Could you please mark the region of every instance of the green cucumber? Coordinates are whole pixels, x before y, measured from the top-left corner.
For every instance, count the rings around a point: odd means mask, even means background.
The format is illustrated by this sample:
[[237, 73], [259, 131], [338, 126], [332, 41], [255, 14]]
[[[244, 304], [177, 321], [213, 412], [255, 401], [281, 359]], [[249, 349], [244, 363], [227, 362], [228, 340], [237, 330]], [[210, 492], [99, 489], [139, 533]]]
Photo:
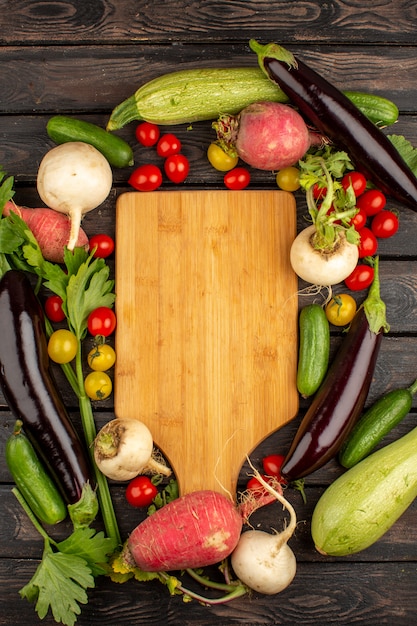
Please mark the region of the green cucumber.
[[399, 113], [398, 107], [391, 101], [385, 98], [378, 96], [355, 91], [344, 91], [344, 93], [366, 116], [370, 120], [378, 127], [382, 128], [395, 123], [398, 121]]
[[330, 341], [330, 327], [325, 312], [321, 306], [317, 304], [311, 304], [304, 307], [301, 311], [299, 317], [299, 349], [297, 373], [297, 388], [300, 394], [304, 397], [308, 397], [315, 393], [323, 380], [327, 370], [329, 361]]
[[67, 515], [67, 507], [58, 489], [38, 457], [31, 443], [21, 430], [22, 422], [17, 420], [12, 434], [7, 441], [5, 451], [7, 465], [17, 487], [32, 511], [44, 524], [53, 525], [65, 519]]
[[120, 137], [111, 133], [104, 129], [92, 123], [60, 115], [49, 118], [46, 129], [49, 137], [57, 144], [77, 141], [87, 143], [94, 146], [97, 150], [101, 152], [112, 166], [121, 168], [133, 165], [134, 161], [133, 151], [129, 144]]
[[417, 496], [417, 427], [392, 443], [374, 452], [338, 477], [325, 491], [318, 501], [313, 512], [311, 524], [311, 534], [317, 550], [322, 554], [334, 556], [347, 556], [364, 550], [379, 540], [405, 511]]
[[368, 455], [383, 438], [397, 425], [404, 419], [411, 409], [413, 396], [417, 389], [417, 379], [409, 388], [392, 390], [377, 400], [363, 415], [354, 427], [346, 440], [343, 444], [339, 453], [339, 460], [342, 466], [346, 468], [352, 467]]
[[[239, 67], [235, 68], [210, 68], [181, 70], [159, 76], [139, 87], [134, 94], [115, 107], [112, 112], [107, 124], [107, 131], [116, 130], [135, 120], [143, 120], [160, 125], [188, 124], [197, 121], [214, 120], [223, 114], [237, 114], [248, 105], [261, 100], [288, 103], [289, 99], [280, 88], [266, 77], [259, 67]], [[360, 92], [343, 92], [366, 115], [379, 126], [384, 126], [394, 123], [398, 118], [398, 109], [394, 103], [382, 97]]]

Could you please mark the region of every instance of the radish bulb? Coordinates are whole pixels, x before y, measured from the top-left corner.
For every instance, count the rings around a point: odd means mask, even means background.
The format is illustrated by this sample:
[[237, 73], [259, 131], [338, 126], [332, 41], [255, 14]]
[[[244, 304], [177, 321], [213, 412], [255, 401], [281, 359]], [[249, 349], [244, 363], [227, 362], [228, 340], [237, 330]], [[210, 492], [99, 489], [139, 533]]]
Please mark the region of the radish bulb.
[[280, 103], [264, 101], [251, 104], [241, 111], [239, 115], [222, 115], [213, 125], [217, 133], [218, 141], [227, 154], [240, 157], [244, 162], [253, 167], [262, 170], [279, 170], [296, 164], [305, 154], [311, 146], [317, 143], [318, 134], [310, 133], [302, 117], [294, 108]]
[[51, 149], [43, 158], [38, 169], [37, 180], [37, 187], [40, 198], [50, 208], [69, 216], [71, 220], [71, 228], [67, 248], [72, 251], [76, 245], [78, 239], [81, 221], [84, 214], [98, 207], [109, 195], [112, 185], [112, 170], [106, 158], [95, 148], [91, 145], [83, 142], [67, 142]]
[[165, 464], [159, 461], [154, 453], [152, 434], [146, 425], [139, 420], [124, 418], [115, 418], [103, 426], [94, 440], [94, 459], [99, 470], [107, 477], [116, 481], [129, 481], [141, 473], [163, 474], [168, 477], [172, 472]]
[[[338, 193], [341, 189], [341, 184], [333, 179], [322, 155], [308, 155], [304, 162], [300, 161], [301, 170], [300, 179], [300, 184], [306, 191], [307, 206], [313, 223], [298, 234], [292, 244], [290, 252], [290, 262], [295, 273], [302, 279], [311, 284], [322, 287], [329, 287], [341, 282], [349, 276], [357, 265], [359, 255], [358, 244], [360, 238], [359, 234], [351, 223], [351, 219], [357, 212], [355, 195], [352, 187], [343, 193]], [[316, 203], [313, 190], [316, 181], [320, 181], [324, 196], [322, 200]], [[332, 161], [329, 157], [329, 168]], [[333, 156], [333, 161], [338, 161]]]
[[257, 478], [261, 483], [288, 511], [290, 515], [290, 522], [282, 532], [273, 534], [258, 530], [250, 530], [242, 533], [238, 543], [231, 555], [231, 565], [237, 577], [250, 588], [260, 593], [270, 595], [276, 594], [284, 590], [292, 581], [296, 573], [296, 558], [288, 543], [295, 530], [297, 521], [295, 512], [291, 504], [279, 493], [274, 489], [257, 473]]

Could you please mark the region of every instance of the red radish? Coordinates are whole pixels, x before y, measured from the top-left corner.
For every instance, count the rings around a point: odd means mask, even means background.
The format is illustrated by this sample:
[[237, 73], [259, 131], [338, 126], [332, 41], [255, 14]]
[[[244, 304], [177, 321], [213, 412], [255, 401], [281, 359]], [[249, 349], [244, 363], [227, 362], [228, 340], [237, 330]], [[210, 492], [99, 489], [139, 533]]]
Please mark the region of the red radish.
[[233, 502], [222, 494], [209, 490], [202, 490], [187, 494], [169, 503], [148, 517], [133, 530], [127, 542], [128, 550], [124, 557], [130, 561], [130, 555], [138, 567], [144, 571], [167, 571], [203, 567], [220, 562], [231, 554], [239, 540], [242, 528], [242, 518]]
[[293, 165], [304, 156], [310, 146], [321, 142], [321, 137], [314, 133], [310, 133], [302, 117], [294, 108], [280, 103], [263, 101], [249, 105], [236, 116], [230, 115], [223, 115], [212, 125], [216, 130], [219, 142], [228, 154], [239, 157], [248, 164], [258, 169], [265, 170], [279, 170]]
[[[68, 243], [70, 235], [71, 225], [70, 221], [67, 216], [52, 209], [48, 208], [28, 208], [15, 205], [12, 201], [8, 201], [3, 210], [3, 215], [7, 216], [12, 212], [16, 213], [27, 225], [32, 232], [38, 243], [43, 255], [46, 260], [57, 263], [63, 263], [64, 249]], [[86, 233], [80, 229], [76, 247], [83, 247], [87, 248], [89, 243]]]

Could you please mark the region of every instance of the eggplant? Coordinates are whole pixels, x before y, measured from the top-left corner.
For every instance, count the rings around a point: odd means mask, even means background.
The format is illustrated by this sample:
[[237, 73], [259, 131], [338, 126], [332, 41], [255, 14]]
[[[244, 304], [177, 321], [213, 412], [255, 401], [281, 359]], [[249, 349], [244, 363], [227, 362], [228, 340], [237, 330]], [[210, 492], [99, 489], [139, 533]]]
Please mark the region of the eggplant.
[[315, 71], [278, 44], [273, 43], [263, 46], [251, 39], [250, 48], [257, 53], [260, 67], [269, 78], [278, 85], [305, 117], [320, 131], [336, 144], [347, 152], [357, 168], [382, 191], [413, 210], [417, 211], [417, 178], [392, 143], [375, 124], [368, 119], [344, 94]]
[[357, 312], [339, 348], [294, 437], [281, 469], [282, 476], [289, 482], [305, 477], [320, 468], [336, 455], [361, 414], [370, 388], [384, 332], [389, 328], [385, 318], [385, 306], [379, 295], [378, 259], [375, 261], [375, 277], [367, 298]]
[[15, 418], [22, 421], [25, 434], [47, 466], [59, 486], [66, 501], [70, 504], [78, 502], [81, 497], [83, 486], [88, 482], [92, 484], [91, 468], [82, 442], [72, 423], [50, 371], [43, 311], [27, 276], [21, 270], [9, 270], [3, 276], [0, 282], [0, 385], [9, 407]]

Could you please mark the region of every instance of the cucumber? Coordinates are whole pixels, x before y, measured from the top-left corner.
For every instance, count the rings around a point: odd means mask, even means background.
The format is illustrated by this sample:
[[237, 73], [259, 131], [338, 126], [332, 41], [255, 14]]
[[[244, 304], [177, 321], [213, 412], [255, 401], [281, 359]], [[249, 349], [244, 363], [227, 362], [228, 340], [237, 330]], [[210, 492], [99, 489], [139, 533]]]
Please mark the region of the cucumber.
[[300, 394], [304, 397], [308, 397], [315, 393], [323, 380], [327, 370], [329, 361], [330, 341], [330, 327], [325, 312], [321, 306], [317, 304], [311, 304], [304, 307], [301, 311], [299, 317], [299, 351], [297, 373], [297, 388]]
[[417, 427], [410, 432], [388, 445], [374, 452], [339, 477], [327, 488], [318, 501], [313, 512], [311, 524], [311, 533], [317, 550], [322, 554], [334, 556], [345, 556], [359, 552], [369, 547], [384, 535], [409, 506], [417, 496]]
[[133, 165], [134, 161], [133, 151], [129, 144], [121, 138], [92, 123], [64, 116], [58, 115], [49, 119], [46, 127], [48, 135], [56, 144], [60, 144], [68, 142], [83, 142], [92, 145], [103, 154], [111, 165], [118, 168], [122, 168]]
[[[223, 114], [237, 114], [248, 105], [261, 100], [288, 103], [289, 99], [279, 87], [266, 77], [259, 67], [239, 67], [237, 68], [210, 68], [181, 70], [160, 76], [144, 84], [132, 95], [114, 108], [107, 124], [107, 131], [116, 130], [135, 120], [143, 120], [160, 125], [173, 125], [208, 120], [214, 120]], [[360, 92], [345, 92], [354, 104], [379, 125], [385, 126], [394, 123], [398, 117], [398, 108], [390, 101], [384, 98]]]
[[65, 519], [67, 515], [67, 507], [58, 489], [38, 457], [31, 443], [21, 430], [22, 422], [17, 420], [12, 434], [7, 441], [5, 451], [7, 465], [17, 487], [32, 511], [44, 524], [53, 525]]
[[344, 94], [354, 103], [356, 107], [360, 109], [374, 124], [380, 128], [396, 123], [398, 121], [399, 113], [398, 107], [391, 101], [385, 98], [378, 96], [355, 91], [344, 91]]
[[417, 390], [417, 379], [409, 388], [390, 391], [374, 403], [363, 415], [354, 427], [346, 440], [343, 444], [339, 453], [339, 462], [346, 468], [352, 467], [368, 455], [383, 438], [398, 424], [404, 419], [411, 409], [413, 395]]

